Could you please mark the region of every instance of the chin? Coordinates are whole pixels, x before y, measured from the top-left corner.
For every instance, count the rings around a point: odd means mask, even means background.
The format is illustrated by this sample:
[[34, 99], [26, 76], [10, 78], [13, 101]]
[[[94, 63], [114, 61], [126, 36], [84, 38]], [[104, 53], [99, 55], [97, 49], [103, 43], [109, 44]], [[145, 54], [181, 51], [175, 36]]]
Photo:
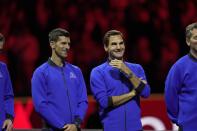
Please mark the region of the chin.
[[117, 58], [115, 59], [122, 60], [123, 60], [123, 57], [119, 58]]
[[60, 58], [64, 60], [64, 58], [65, 60], [67, 56], [60, 56]]
[[63, 58], [66, 58], [67, 56], [67, 54], [65, 54], [60, 56]]
[[122, 60], [123, 59], [122, 55], [121, 57], [114, 57], [114, 59]]

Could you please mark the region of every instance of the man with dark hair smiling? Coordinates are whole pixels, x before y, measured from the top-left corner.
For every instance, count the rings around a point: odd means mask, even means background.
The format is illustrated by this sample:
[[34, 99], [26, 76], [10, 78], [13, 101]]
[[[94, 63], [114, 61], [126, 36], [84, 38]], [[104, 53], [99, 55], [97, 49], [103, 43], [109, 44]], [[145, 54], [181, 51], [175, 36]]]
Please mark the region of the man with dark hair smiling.
[[116, 30], [109, 30], [105, 35], [103, 41], [105, 50], [108, 54], [108, 61], [94, 68], [91, 73], [90, 79], [91, 89], [94, 96], [96, 100], [100, 106], [100, 116], [104, 131], [137, 131], [142, 130], [141, 118], [140, 103], [140, 96], [147, 98], [150, 94], [150, 88], [146, 81], [145, 74], [143, 68], [139, 64], [135, 64], [124, 61], [123, 57], [125, 50], [125, 45], [122, 33]]
[[50, 129], [55, 130], [75, 131], [80, 130], [80, 125], [85, 115], [87, 107], [87, 95], [86, 88], [82, 73], [80, 69], [76, 66], [72, 65], [64, 60], [68, 56], [68, 51], [70, 48], [70, 36], [69, 32], [65, 30], [60, 28], [56, 28], [49, 33], [49, 41], [52, 51], [52, 56], [46, 62], [36, 69], [33, 75], [32, 80], [32, 96], [36, 111], [43, 117]]

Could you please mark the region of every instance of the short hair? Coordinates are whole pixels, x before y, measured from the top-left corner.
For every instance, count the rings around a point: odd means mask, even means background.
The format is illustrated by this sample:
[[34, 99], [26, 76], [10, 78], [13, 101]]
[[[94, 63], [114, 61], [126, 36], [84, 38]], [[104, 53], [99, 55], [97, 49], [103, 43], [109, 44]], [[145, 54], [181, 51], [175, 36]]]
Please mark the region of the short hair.
[[0, 33], [0, 42], [4, 43], [5, 41], [5, 36], [4, 38], [3, 34]]
[[49, 43], [53, 41], [56, 42], [58, 40], [59, 36], [61, 36], [70, 37], [70, 33], [66, 30], [61, 28], [56, 28], [54, 29], [50, 32], [48, 36], [49, 38]]
[[105, 33], [103, 40], [103, 44], [106, 46], [108, 46], [109, 42], [109, 40], [110, 36], [121, 35], [119, 36], [123, 37], [123, 35], [120, 31], [116, 30], [109, 30], [109, 31]]
[[187, 26], [186, 29], [185, 36], [186, 34], [186, 39], [190, 39], [192, 35], [191, 31], [194, 29], [197, 29], [197, 22], [196, 22], [194, 23], [193, 23]]

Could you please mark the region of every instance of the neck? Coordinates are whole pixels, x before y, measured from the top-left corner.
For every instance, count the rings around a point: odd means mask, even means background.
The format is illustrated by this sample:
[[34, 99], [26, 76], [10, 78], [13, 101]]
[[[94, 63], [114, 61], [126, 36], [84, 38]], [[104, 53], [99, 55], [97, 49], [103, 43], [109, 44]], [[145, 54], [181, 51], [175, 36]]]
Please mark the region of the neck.
[[62, 67], [64, 62], [65, 61], [54, 53], [52, 53], [51, 60], [58, 66]]
[[191, 50], [190, 49], [190, 54], [197, 59], [197, 51]]

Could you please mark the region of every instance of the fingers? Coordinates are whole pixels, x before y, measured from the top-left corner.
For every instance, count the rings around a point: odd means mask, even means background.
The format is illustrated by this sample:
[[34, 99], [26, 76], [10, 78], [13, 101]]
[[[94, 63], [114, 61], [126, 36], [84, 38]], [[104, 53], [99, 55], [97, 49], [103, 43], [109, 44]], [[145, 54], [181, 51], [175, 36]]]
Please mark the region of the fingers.
[[77, 130], [75, 125], [73, 124], [68, 124], [64, 126], [64, 128], [65, 126], [64, 131], [76, 131]]
[[6, 131], [12, 131], [13, 127], [13, 125], [11, 123], [9, 126], [8, 124]]
[[68, 129], [68, 124], [63, 126], [64, 131], [66, 131], [67, 127]]
[[109, 64], [113, 67], [119, 68], [120, 69], [123, 62], [120, 60], [114, 59], [116, 60], [111, 60]]
[[123, 72], [127, 74], [129, 74], [131, 71], [125, 64], [122, 60], [118, 60], [116, 59], [114, 60], [110, 60], [112, 61], [108, 64], [111, 65], [113, 67], [117, 68]]
[[71, 131], [70, 126], [66, 126], [68, 127], [63, 131]]
[[11, 120], [5, 120], [5, 122], [4, 122], [2, 127], [3, 129], [6, 128], [6, 131], [12, 131], [13, 127]]
[[6, 126], [6, 122], [4, 122], [2, 128], [3, 130]]
[[145, 79], [144, 81], [142, 77], [138, 78], [145, 84], [147, 84], [147, 81]]
[[114, 59], [115, 60], [111, 60], [110, 63], [114, 64], [118, 64], [122, 63], [122, 60]]
[[142, 80], [143, 83], [146, 84], [147, 84], [147, 81], [146, 80]]

